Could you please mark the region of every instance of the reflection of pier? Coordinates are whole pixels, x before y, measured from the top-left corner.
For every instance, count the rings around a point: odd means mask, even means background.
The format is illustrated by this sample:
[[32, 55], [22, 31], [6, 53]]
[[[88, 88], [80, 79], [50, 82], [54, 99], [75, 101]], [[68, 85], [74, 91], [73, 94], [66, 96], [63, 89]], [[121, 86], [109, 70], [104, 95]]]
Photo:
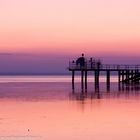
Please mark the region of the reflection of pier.
[[140, 98], [140, 84], [124, 84], [118, 91], [116, 86], [115, 89], [116, 87], [115, 91], [110, 91], [110, 92], [98, 89], [98, 91], [88, 92], [78, 92], [72, 91], [74, 92], [70, 93], [70, 99], [75, 100], [83, 101], [87, 99], [92, 99], [90, 100], [99, 99], [104, 99], [115, 98], [113, 99], [118, 98], [126, 98], [124, 99], [128, 98], [127, 99], [131, 98], [138, 99]]
[[98, 90], [99, 88], [100, 81], [99, 80], [100, 76], [100, 72], [105, 72], [106, 74], [106, 84], [108, 91], [110, 88], [110, 84], [111, 72], [117, 72], [118, 77], [118, 81], [119, 85], [124, 84], [136, 84], [140, 82], [140, 65], [120, 65], [102, 64], [98, 65], [94, 64], [93, 66], [93, 63], [89, 61], [85, 62], [84, 66], [77, 65], [75, 61], [73, 61], [69, 63], [69, 71], [73, 72], [72, 73], [72, 88], [74, 91], [75, 87], [75, 74], [76, 72], [80, 72], [81, 74], [81, 87], [82, 91], [87, 91], [87, 84], [88, 72], [94, 72], [95, 85], [95, 89]]

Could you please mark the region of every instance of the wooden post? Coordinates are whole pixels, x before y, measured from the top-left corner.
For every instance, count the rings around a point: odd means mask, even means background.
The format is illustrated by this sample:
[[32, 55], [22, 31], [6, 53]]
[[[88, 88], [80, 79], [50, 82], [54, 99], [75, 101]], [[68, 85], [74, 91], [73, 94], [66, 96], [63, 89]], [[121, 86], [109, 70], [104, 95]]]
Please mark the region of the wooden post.
[[137, 75], [137, 70], [134, 71], [134, 75], [135, 79], [134, 77], [133, 81], [136, 85], [137, 81], [136, 79]]
[[85, 70], [85, 89], [87, 92], [87, 70]]
[[99, 70], [95, 70], [95, 90], [97, 91], [99, 87]]
[[129, 83], [129, 72], [130, 71], [126, 70], [126, 83]]
[[121, 80], [121, 71], [119, 69], [118, 74], [118, 81], [120, 84]]
[[97, 81], [96, 70], [94, 72], [94, 83], [96, 86]]
[[131, 70], [131, 84], [133, 82], [133, 78], [134, 74], [133, 70]]
[[122, 83], [124, 80], [124, 69], [122, 72]]
[[97, 83], [99, 86], [99, 70], [97, 70]]
[[110, 72], [111, 71], [107, 70], [107, 82], [106, 80], [107, 84], [107, 89], [109, 92], [110, 88]]
[[95, 78], [94, 82], [95, 88], [96, 90], [97, 80], [97, 73], [95, 69], [94, 74], [94, 80]]
[[[139, 70], [135, 70], [135, 76], [138, 76], [139, 74]], [[139, 81], [136, 77], [135, 82], [136, 84], [140, 82]]]
[[72, 88], [74, 91], [74, 81], [75, 71], [73, 69], [72, 74]]
[[81, 87], [83, 93], [84, 87], [84, 72], [85, 71], [81, 70]]
[[[140, 77], [140, 73], [138, 69], [138, 74], [139, 76]], [[140, 83], [140, 78], [139, 79], [138, 77], [138, 83]]]
[[128, 77], [128, 83], [130, 83], [130, 70], [127, 71]]

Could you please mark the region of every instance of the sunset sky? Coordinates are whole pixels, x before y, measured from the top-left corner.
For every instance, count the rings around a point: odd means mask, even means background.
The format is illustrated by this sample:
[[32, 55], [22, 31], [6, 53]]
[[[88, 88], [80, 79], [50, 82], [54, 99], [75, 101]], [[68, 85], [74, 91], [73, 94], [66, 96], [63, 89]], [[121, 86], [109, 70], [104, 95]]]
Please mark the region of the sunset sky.
[[9, 72], [21, 71], [20, 67], [24, 73], [26, 71], [33, 72], [35, 68], [37, 72], [43, 72], [47, 71], [48, 73], [58, 66], [58, 62], [62, 67], [62, 69], [59, 68], [58, 71], [63, 71], [67, 64], [67, 61], [72, 57], [76, 57], [83, 52], [88, 56], [95, 56], [100, 57], [105, 59], [105, 61], [111, 63], [109, 58], [116, 63], [124, 62], [128, 63], [132, 62], [139, 63], [140, 41], [140, 0], [0, 0], [0, 68], [1, 66], [0, 72], [6, 71]]

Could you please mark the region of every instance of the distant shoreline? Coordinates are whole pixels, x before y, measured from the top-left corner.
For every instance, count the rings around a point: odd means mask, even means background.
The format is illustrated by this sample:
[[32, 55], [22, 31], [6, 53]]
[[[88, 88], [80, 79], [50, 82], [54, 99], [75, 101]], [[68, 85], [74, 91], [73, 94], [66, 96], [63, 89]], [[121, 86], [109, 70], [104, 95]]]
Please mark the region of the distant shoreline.
[[[71, 76], [71, 73], [0, 73], [0, 76]], [[99, 74], [104, 76], [107, 74], [104, 73]], [[90, 73], [89, 76], [91, 76], [95, 73]], [[118, 74], [114, 73], [112, 73], [113, 76], [114, 74], [114, 76]], [[81, 74], [77, 72], [77, 76], [78, 76]]]
[[62, 74], [50, 73], [51, 74], [47, 73], [48, 74], [44, 73], [40, 73], [42, 74], [38, 73], [32, 73], [34, 74], [30, 73], [25, 73], [27, 74], [23, 73], [19, 73], [15, 74], [16, 73], [12, 74], [14, 73], [7, 73], [9, 74], [6, 73], [2, 74], [4, 73], [0, 73], [0, 76], [50, 76], [57, 75], [55, 76], [59, 75], [57, 76], [61, 75], [59, 76], [64, 75], [72, 75], [67, 73], [68, 74]]

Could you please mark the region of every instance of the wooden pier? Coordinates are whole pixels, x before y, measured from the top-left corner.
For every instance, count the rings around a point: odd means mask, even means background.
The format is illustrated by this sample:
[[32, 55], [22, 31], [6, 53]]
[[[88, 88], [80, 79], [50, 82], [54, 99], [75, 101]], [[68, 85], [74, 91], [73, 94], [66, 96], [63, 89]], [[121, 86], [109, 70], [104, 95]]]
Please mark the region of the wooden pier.
[[110, 80], [112, 75], [111, 74], [112, 72], [116, 72], [118, 77], [118, 84], [138, 84], [140, 81], [140, 65], [126, 65], [102, 64], [99, 65], [95, 63], [94, 65], [92, 62], [88, 61], [84, 63], [84, 66], [82, 66], [74, 61], [71, 62], [69, 62], [69, 68], [68, 68], [72, 73], [72, 88], [74, 91], [75, 87], [75, 76], [76, 72], [80, 72], [81, 74], [81, 90], [83, 91], [87, 91], [87, 84], [88, 72], [94, 72], [94, 76], [93, 74], [94, 79], [95, 89], [97, 90], [99, 88], [100, 80], [100, 73], [103, 72], [106, 74], [106, 86], [108, 91], [110, 89], [110, 85], [111, 81]]

